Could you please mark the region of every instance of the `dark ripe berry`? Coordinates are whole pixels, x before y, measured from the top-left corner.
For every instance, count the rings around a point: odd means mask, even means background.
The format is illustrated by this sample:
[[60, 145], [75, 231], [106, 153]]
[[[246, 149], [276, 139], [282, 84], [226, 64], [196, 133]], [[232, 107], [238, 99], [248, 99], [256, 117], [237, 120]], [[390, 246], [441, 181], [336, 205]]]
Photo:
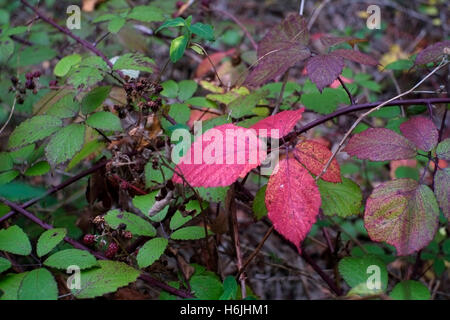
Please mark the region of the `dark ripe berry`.
[[29, 72], [25, 74], [25, 76], [27, 80], [31, 80], [33, 77], [33, 73]]
[[41, 72], [40, 71], [36, 71], [33, 73], [33, 77], [38, 78], [41, 76]]
[[163, 88], [160, 84], [156, 84], [155, 87], [155, 92], [157, 93], [161, 93], [159, 92], [163, 91]]
[[114, 105], [113, 109], [114, 107], [114, 110], [118, 111], [122, 108], [121, 107], [120, 105]]
[[32, 90], [36, 87], [35, 86], [34, 82], [30, 79], [28, 79], [25, 84], [25, 87], [28, 89]]
[[21, 94], [25, 94], [26, 92], [25, 88], [24, 87], [20, 87], [22, 88], [19, 88], [19, 91]]
[[17, 103], [21, 105], [22, 103], [23, 105], [24, 101], [23, 97], [18, 97], [17, 102]]
[[120, 109], [118, 114], [119, 116], [119, 118], [124, 119], [126, 116], [127, 115], [125, 110], [124, 109]]
[[168, 192], [166, 187], [163, 187], [161, 190], [161, 196], [163, 200], [166, 196]]
[[49, 83], [50, 86], [57, 86], [58, 83], [57, 80], [51, 80]]
[[105, 253], [105, 256], [110, 259], [114, 257], [117, 253], [119, 248], [117, 244], [115, 242], [111, 242], [108, 247]]
[[104, 105], [103, 108], [104, 111], [109, 112], [110, 111], [108, 106], [106, 105]]
[[147, 116], [147, 114], [148, 116], [150, 112], [149, 108], [143, 108], [142, 111], [143, 115]]
[[179, 9], [185, 4], [183, 1], [177, 1], [176, 4], [176, 8]]
[[111, 232], [111, 236], [115, 238], [118, 234], [119, 233], [115, 230]]
[[117, 229], [120, 230], [125, 230], [127, 226], [126, 225], [125, 223], [121, 223], [119, 224]]
[[13, 75], [10, 79], [13, 85], [16, 86], [17, 85], [19, 80], [18, 79], [18, 78], [14, 76]]
[[83, 243], [87, 245], [90, 245], [94, 243], [95, 241], [95, 236], [91, 234], [86, 234], [83, 238]]

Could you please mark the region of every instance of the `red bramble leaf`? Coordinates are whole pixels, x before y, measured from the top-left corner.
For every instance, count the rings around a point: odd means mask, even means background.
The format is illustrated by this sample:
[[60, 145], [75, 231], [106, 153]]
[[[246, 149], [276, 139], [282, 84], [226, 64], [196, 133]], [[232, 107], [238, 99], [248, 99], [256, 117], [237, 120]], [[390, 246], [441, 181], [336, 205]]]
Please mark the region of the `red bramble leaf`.
[[359, 51], [354, 50], [342, 49], [338, 49], [330, 53], [333, 55], [339, 56], [345, 59], [349, 60], [362, 64], [368, 65], [370, 66], [374, 66], [378, 65], [378, 61], [370, 56], [363, 53]]
[[289, 15], [289, 16], [278, 25], [268, 32], [258, 45], [258, 61], [256, 66], [245, 81], [245, 84], [254, 87], [258, 86], [285, 73], [290, 67], [311, 56], [310, 50], [306, 46], [309, 40], [309, 36], [305, 19], [298, 15]]
[[436, 61], [439, 57], [444, 55], [444, 48], [449, 47], [450, 47], [450, 40], [444, 40], [446, 41], [439, 42], [429, 46], [420, 52], [417, 56], [415, 61], [415, 65], [420, 65], [427, 64], [431, 62]]
[[324, 36], [320, 38], [320, 40], [325, 47], [328, 47], [336, 45], [342, 43], [346, 42], [350, 44], [351, 45], [353, 45], [359, 42], [365, 42], [369, 41], [366, 39], [362, 39], [351, 37], [340, 37], [328, 36]]
[[284, 158], [278, 164], [278, 171], [270, 177], [267, 187], [265, 201], [268, 212], [268, 216], [277, 231], [290, 241], [300, 250], [301, 243], [309, 232], [317, 217], [321, 203], [320, 194], [317, 185], [312, 177], [304, 167], [297, 161], [291, 158]]
[[196, 139], [187, 152], [180, 160], [178, 164], [175, 168], [175, 173], [172, 179], [174, 183], [182, 183], [185, 181], [178, 175], [182, 175], [191, 186], [196, 187], [213, 187], [226, 186], [230, 185], [240, 177], [244, 177], [250, 170], [260, 165], [265, 156], [262, 146], [254, 130], [239, 127], [232, 124], [224, 124], [211, 129]]
[[418, 116], [411, 119], [405, 122], [400, 125], [400, 130], [405, 137], [416, 145], [420, 149], [426, 151], [430, 151], [436, 146], [438, 142], [438, 138], [439, 134], [437, 129], [433, 122], [428, 118], [422, 116]]
[[[293, 129], [296, 124], [302, 117], [302, 113], [304, 112], [304, 108], [302, 108], [294, 111], [290, 110], [283, 111], [277, 114], [268, 117], [258, 122], [249, 128], [256, 130], [258, 135], [261, 135], [261, 129], [267, 129], [267, 137], [277, 138], [281, 138], [285, 136]], [[277, 133], [272, 132], [272, 130], [277, 130]], [[273, 133], [276, 136], [272, 136]]]
[[433, 239], [439, 224], [439, 209], [434, 194], [428, 186], [424, 185], [419, 185], [417, 181], [410, 179], [398, 179], [381, 184], [375, 188], [373, 192], [367, 201], [364, 218], [365, 226], [371, 239], [378, 242], [384, 241], [396, 247], [398, 255], [409, 255], [423, 248]]
[[309, 77], [313, 83], [315, 83], [319, 91], [321, 92], [323, 88], [331, 84], [341, 73], [344, 66], [344, 61], [341, 57], [334, 55], [329, 54], [327, 55], [318, 55], [313, 57], [309, 59], [306, 65], [306, 69]]
[[404, 137], [391, 130], [384, 128], [370, 128], [362, 132], [352, 136], [344, 150], [346, 152], [351, 156], [355, 156], [360, 159], [365, 159], [373, 161], [400, 160], [405, 159], [410, 159], [416, 157], [416, 151], [413, 144]]
[[[325, 146], [317, 142], [312, 141], [304, 141], [296, 145], [294, 152], [294, 157], [299, 161], [312, 173], [317, 176], [321, 173], [325, 165], [329, 159], [332, 155], [331, 151]], [[334, 158], [326, 172], [322, 176], [321, 178], [326, 181], [337, 183], [341, 182], [340, 168], [338, 163], [336, 159]]]

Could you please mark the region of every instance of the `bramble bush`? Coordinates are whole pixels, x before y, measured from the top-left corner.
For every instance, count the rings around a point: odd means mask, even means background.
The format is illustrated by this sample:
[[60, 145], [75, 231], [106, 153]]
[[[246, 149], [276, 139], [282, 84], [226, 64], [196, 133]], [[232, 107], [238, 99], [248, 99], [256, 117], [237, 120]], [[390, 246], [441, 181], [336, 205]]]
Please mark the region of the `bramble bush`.
[[[250, 271], [268, 238], [278, 236], [293, 256], [300, 256], [307, 264], [303, 272], [310, 272], [326, 288], [322, 297], [389, 299], [429, 299], [438, 295], [429, 280], [442, 282], [442, 291], [448, 290], [450, 254], [449, 222], [450, 141], [447, 125], [450, 40], [445, 39], [417, 48], [416, 54], [397, 59], [371, 52], [371, 40], [380, 36], [385, 29], [311, 34], [311, 20], [297, 13], [287, 14], [266, 32], [258, 30], [259, 42], [234, 15], [215, 6], [214, 1], [183, 2], [167, 1], [84, 1], [80, 29], [68, 29], [63, 13], [69, 3], [22, 0], [13, 2], [0, 1], [0, 32], [2, 150], [0, 165], [0, 300], [113, 298], [150, 299], [257, 299], [261, 293], [254, 290]], [[241, 244], [253, 224], [265, 226], [265, 234], [256, 234], [259, 244], [246, 251]], [[410, 89], [393, 94], [392, 84], [375, 79], [373, 74], [389, 74], [396, 85]], [[420, 93], [424, 85], [433, 90]], [[234, 23], [220, 21], [225, 17]]]

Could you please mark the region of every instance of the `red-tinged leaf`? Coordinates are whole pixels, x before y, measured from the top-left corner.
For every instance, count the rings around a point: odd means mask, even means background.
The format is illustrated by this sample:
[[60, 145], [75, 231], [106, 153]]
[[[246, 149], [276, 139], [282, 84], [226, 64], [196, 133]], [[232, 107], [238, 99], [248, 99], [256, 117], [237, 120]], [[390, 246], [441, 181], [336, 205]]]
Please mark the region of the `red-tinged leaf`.
[[334, 55], [329, 54], [327, 55], [318, 55], [313, 57], [309, 59], [306, 65], [306, 68], [308, 75], [312, 82], [314, 82], [319, 90], [320, 92], [325, 87], [331, 84], [341, 73], [344, 66], [344, 61], [341, 57]]
[[365, 159], [373, 161], [399, 160], [406, 159], [410, 159], [416, 157], [416, 151], [413, 144], [404, 137], [391, 130], [383, 128], [370, 128], [362, 132], [352, 136], [344, 150], [351, 156], [355, 156], [360, 159]]
[[258, 150], [262, 145], [256, 135], [254, 130], [239, 127], [232, 124], [224, 124], [211, 129], [196, 139], [187, 152], [180, 160], [175, 169], [175, 173], [172, 179], [175, 183], [182, 183], [185, 181], [178, 175], [182, 175], [191, 186], [196, 187], [213, 187], [226, 186], [230, 185], [240, 177], [244, 177], [250, 170], [260, 165], [265, 156], [265, 152]]
[[332, 52], [331, 55], [335, 55], [343, 58], [349, 60], [362, 64], [373, 66], [374, 66], [378, 65], [378, 61], [370, 56], [359, 51], [353, 50], [343, 49], [339, 49]]
[[222, 59], [235, 53], [236, 50], [234, 48], [227, 51], [221, 52], [217, 52], [212, 54], [207, 58], [203, 59], [201, 63], [198, 66], [195, 73], [195, 77], [197, 78], [201, 78], [205, 76], [209, 71], [213, 70], [213, 65], [211, 65], [211, 62], [216, 66], [220, 63]]
[[436, 149], [436, 154], [439, 159], [448, 160], [450, 160], [450, 138], [447, 138], [439, 143]]
[[290, 241], [300, 250], [300, 245], [310, 230], [316, 219], [321, 203], [320, 194], [317, 185], [312, 177], [304, 167], [294, 159], [290, 158], [284, 158], [278, 164], [278, 171], [271, 176], [267, 185], [265, 201], [268, 212], [268, 216], [277, 231]]
[[[309, 141], [304, 141], [297, 144], [294, 150], [294, 157], [299, 161], [312, 173], [317, 176], [321, 173], [325, 165], [328, 161], [332, 154], [330, 150], [324, 145], [314, 141], [308, 140]], [[327, 170], [321, 177], [323, 180], [331, 182], [337, 183], [341, 182], [340, 168], [338, 163], [336, 159], [334, 158], [331, 163]]]
[[257, 54], [258, 58], [257, 64], [245, 81], [245, 84], [254, 87], [258, 86], [285, 73], [290, 67], [303, 60], [307, 59], [311, 55], [310, 51], [306, 46], [309, 40], [309, 36], [305, 19], [298, 15], [290, 15], [278, 25], [268, 32], [258, 45], [258, 50]]
[[434, 184], [435, 194], [440, 207], [446, 217], [450, 220], [450, 168], [445, 168], [443, 169], [438, 169], [435, 176]]
[[429, 46], [420, 52], [417, 56], [415, 61], [415, 65], [420, 65], [427, 64], [434, 61], [438, 60], [438, 58], [444, 55], [444, 49], [450, 47], [450, 40], [444, 40], [446, 41], [439, 42]]
[[405, 137], [416, 145], [416, 147], [425, 151], [430, 151], [437, 145], [439, 133], [435, 125], [428, 117], [419, 116], [411, 119], [405, 122], [400, 125], [400, 130]]
[[[256, 130], [256, 135], [265, 135], [259, 130], [265, 129], [268, 131], [266, 137], [270, 137], [279, 139], [285, 136], [293, 129], [296, 124], [302, 117], [302, 113], [304, 112], [304, 108], [302, 108], [294, 111], [290, 110], [283, 111], [277, 114], [268, 117], [258, 122], [249, 128]], [[271, 131], [275, 129], [277, 131]]]
[[417, 181], [410, 179], [399, 179], [384, 183], [376, 187], [366, 203], [364, 219], [365, 226], [371, 239], [378, 242], [384, 241], [396, 247], [398, 255], [409, 255], [423, 248], [433, 239], [439, 224], [439, 209], [435, 196], [429, 187], [425, 185], [419, 185]]

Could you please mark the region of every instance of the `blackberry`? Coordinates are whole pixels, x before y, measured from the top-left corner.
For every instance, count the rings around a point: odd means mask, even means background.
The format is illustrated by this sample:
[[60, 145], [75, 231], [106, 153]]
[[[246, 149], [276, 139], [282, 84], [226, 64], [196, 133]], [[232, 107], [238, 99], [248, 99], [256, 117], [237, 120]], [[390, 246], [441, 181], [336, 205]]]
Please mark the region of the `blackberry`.
[[91, 234], [86, 234], [83, 238], [83, 243], [87, 244], [85, 245], [90, 245], [94, 243], [95, 241], [95, 236]]
[[117, 253], [119, 248], [117, 244], [115, 242], [111, 242], [108, 247], [105, 253], [105, 256], [110, 259], [114, 257]]

